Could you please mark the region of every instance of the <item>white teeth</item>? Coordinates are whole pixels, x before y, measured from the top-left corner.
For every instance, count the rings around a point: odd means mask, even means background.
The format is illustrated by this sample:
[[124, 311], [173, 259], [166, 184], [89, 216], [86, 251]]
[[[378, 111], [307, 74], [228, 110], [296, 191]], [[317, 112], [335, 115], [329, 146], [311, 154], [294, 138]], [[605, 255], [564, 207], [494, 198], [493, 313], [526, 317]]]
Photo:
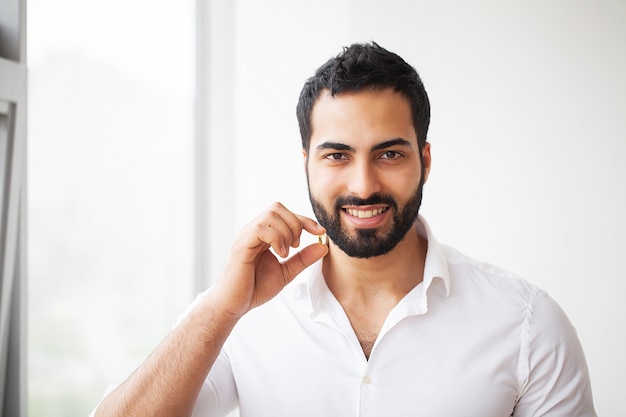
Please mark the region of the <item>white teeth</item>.
[[387, 209], [383, 208], [379, 208], [381, 209], [362, 211], [354, 209], [347, 209], [347, 212], [352, 216], [360, 218], [370, 218], [381, 214]]

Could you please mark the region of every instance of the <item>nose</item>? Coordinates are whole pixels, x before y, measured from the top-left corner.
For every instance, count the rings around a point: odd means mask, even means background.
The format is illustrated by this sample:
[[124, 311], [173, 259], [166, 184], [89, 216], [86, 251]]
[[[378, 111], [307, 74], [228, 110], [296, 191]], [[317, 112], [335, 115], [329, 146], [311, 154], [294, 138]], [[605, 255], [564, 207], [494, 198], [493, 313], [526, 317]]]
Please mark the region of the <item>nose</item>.
[[379, 174], [373, 164], [368, 161], [359, 161], [361, 162], [356, 162], [352, 165], [348, 180], [348, 190], [350, 194], [360, 198], [365, 199], [376, 193], [381, 191], [381, 185], [379, 179]]

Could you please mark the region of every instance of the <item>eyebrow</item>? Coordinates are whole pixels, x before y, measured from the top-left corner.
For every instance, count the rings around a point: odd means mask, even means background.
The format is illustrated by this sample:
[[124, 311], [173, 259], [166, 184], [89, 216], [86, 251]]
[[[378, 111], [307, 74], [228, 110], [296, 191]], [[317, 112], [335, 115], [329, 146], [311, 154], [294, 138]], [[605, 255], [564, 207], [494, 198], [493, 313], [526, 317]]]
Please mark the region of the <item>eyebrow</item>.
[[[401, 146], [410, 147], [412, 142], [402, 138], [394, 138], [372, 146], [371, 151], [376, 151], [384, 149], [395, 146]], [[317, 146], [316, 150], [323, 150], [328, 149], [353, 152], [356, 151], [354, 147], [341, 143], [337, 142], [333, 142], [327, 141]]]
[[395, 146], [399, 146], [410, 147], [412, 146], [411, 142], [405, 139], [401, 138], [396, 138], [381, 143], [373, 146], [370, 151], [375, 151], [384, 149]]
[[330, 142], [328, 141], [318, 145], [316, 149], [321, 150], [331, 149], [332, 150], [350, 151], [354, 151], [356, 150], [352, 147], [348, 145], [342, 143], [336, 142]]

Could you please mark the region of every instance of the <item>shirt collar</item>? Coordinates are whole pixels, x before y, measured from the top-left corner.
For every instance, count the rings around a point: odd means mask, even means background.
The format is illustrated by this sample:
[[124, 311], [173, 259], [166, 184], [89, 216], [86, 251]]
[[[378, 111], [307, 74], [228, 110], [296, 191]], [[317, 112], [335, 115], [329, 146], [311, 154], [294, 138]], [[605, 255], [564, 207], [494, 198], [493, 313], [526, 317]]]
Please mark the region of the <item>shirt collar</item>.
[[[410, 292], [402, 301], [406, 303], [409, 310], [406, 314], [420, 314], [426, 312], [427, 292], [436, 279], [440, 279], [443, 284], [445, 297], [450, 295], [450, 279], [447, 260], [442, 247], [436, 239], [425, 219], [420, 214], [415, 224], [415, 231], [421, 236], [425, 237], [428, 243], [424, 269], [423, 281]], [[333, 308], [337, 302], [327, 286], [322, 273], [322, 259], [308, 268], [308, 274], [303, 274], [304, 278], [296, 288], [295, 296], [298, 298], [308, 295], [312, 312], [319, 314]]]
[[416, 224], [417, 233], [427, 239], [428, 243], [427, 253], [425, 262], [423, 283], [426, 291], [433, 282], [435, 278], [440, 278], [444, 284], [445, 292], [445, 296], [448, 297], [450, 293], [450, 278], [447, 259], [442, 247], [435, 237], [426, 221], [422, 216], [418, 216]]

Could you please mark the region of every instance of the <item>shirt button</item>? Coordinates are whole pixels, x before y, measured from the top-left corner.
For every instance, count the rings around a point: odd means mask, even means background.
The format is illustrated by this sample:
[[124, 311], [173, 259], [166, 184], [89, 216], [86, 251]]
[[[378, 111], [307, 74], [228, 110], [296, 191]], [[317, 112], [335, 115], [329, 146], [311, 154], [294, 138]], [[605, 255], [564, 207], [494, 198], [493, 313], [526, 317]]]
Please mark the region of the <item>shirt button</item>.
[[371, 384], [372, 380], [370, 376], [367, 376], [363, 377], [363, 381], [362, 379], [363, 384]]

